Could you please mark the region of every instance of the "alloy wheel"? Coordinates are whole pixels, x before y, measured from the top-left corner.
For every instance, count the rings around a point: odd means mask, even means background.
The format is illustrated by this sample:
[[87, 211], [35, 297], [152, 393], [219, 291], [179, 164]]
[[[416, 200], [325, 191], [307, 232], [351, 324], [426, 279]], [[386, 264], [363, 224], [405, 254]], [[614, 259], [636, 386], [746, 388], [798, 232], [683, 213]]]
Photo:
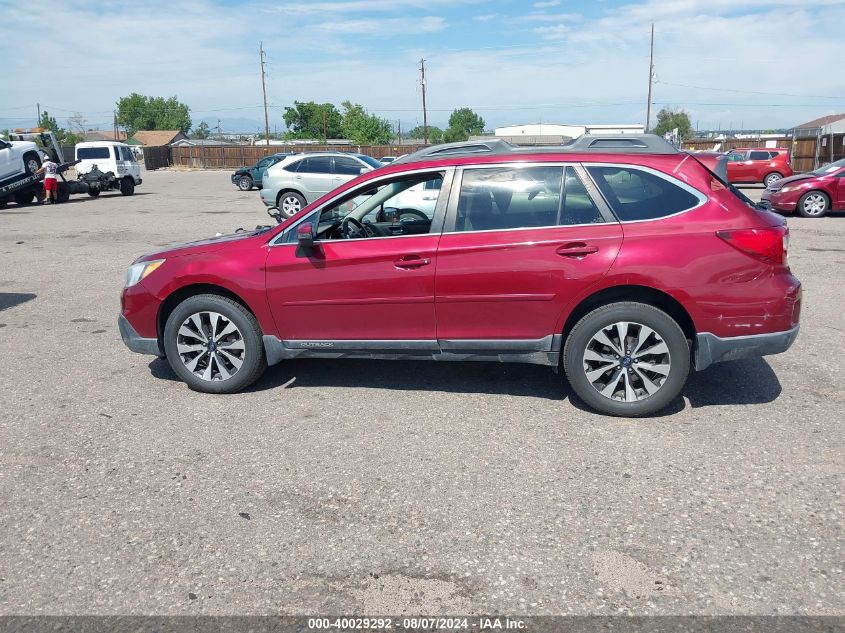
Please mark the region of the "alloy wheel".
[[286, 217], [291, 217], [300, 211], [302, 207], [298, 198], [293, 196], [285, 196], [282, 201], [281, 208], [282, 214]]
[[583, 367], [587, 379], [602, 396], [615, 401], [632, 402], [643, 400], [652, 396], [660, 390], [671, 372], [671, 360], [668, 345], [653, 328], [634, 322], [621, 321], [604, 327], [594, 334], [587, 345], [583, 357]]
[[826, 211], [827, 204], [827, 200], [823, 194], [819, 193], [811, 193], [806, 196], [803, 201], [803, 210], [808, 215], [814, 216], [822, 214]]
[[27, 162], [27, 169], [30, 174], [34, 174], [40, 168], [40, 164], [36, 159], [30, 158]]
[[202, 311], [191, 315], [184, 320], [177, 333], [176, 345], [180, 360], [190, 372], [205, 381], [220, 381], [227, 380], [236, 374], [242, 367], [246, 353], [245, 345], [242, 333], [232, 321], [218, 312]]
[[781, 175], [774, 173], [768, 175], [765, 179], [764, 184], [766, 187], [770, 187], [783, 178]]

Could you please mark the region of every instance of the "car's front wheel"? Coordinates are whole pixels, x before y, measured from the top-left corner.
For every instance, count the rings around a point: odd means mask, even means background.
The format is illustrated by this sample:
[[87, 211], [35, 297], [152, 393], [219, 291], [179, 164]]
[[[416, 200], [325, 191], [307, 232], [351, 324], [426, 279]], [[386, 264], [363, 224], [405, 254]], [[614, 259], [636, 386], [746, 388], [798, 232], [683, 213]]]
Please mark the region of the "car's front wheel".
[[266, 359], [260, 326], [254, 316], [242, 305], [226, 297], [208, 294], [188, 298], [178, 305], [168, 317], [164, 334], [164, 347], [169, 364], [177, 375], [193, 390], [209, 393], [232, 393], [244, 389], [260, 377], [266, 367]]
[[777, 172], [771, 172], [764, 177], [763, 183], [766, 187], [770, 187], [783, 178], [781, 174]]
[[239, 190], [244, 191], [250, 191], [253, 187], [253, 181], [251, 177], [247, 175], [242, 175], [238, 180], [238, 186]]
[[135, 188], [135, 184], [134, 180], [130, 177], [126, 177], [121, 180], [120, 187], [120, 191], [122, 195], [127, 196], [133, 196]]
[[301, 195], [295, 192], [289, 191], [281, 194], [278, 199], [277, 207], [284, 218], [290, 218], [301, 210], [306, 204], [305, 198]]
[[830, 201], [827, 195], [820, 191], [810, 191], [801, 197], [797, 205], [797, 211], [800, 216], [807, 218], [816, 218], [824, 216], [830, 208]]
[[634, 302], [620, 302], [599, 307], [585, 316], [575, 325], [567, 339], [563, 355], [564, 367], [572, 389], [590, 407], [602, 413], [617, 416], [636, 417], [656, 413], [675, 400], [685, 383], [690, 370], [690, 348], [683, 330], [668, 314], [650, 305]]

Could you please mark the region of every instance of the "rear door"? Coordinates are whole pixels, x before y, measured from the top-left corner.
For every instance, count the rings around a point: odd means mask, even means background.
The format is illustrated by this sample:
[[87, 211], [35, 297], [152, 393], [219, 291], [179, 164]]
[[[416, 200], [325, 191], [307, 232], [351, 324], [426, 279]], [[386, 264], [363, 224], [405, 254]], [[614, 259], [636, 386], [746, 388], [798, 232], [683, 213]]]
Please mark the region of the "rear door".
[[334, 156], [334, 166], [333, 187], [336, 188], [360, 175], [365, 166], [355, 159], [350, 157], [340, 156]]
[[762, 182], [766, 175], [775, 169], [776, 165], [772, 161], [772, 153], [765, 150], [753, 150], [749, 152], [749, 159], [750, 165], [749, 180], [756, 182]]
[[443, 350], [471, 352], [506, 348], [513, 351], [549, 351], [561, 317], [577, 295], [607, 273], [622, 244], [622, 231], [580, 166], [544, 165], [474, 166], [456, 174], [445, 229], [439, 245], [435, 300], [438, 340]]

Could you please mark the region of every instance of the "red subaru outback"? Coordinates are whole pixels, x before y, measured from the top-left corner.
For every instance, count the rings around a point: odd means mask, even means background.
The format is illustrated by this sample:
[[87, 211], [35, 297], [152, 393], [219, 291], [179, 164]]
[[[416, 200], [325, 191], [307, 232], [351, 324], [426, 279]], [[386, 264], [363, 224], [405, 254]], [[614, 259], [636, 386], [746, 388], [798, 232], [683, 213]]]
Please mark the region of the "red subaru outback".
[[342, 185], [278, 226], [183, 245], [141, 257], [128, 269], [119, 322], [123, 340], [131, 350], [166, 357], [176, 374], [194, 390], [225, 394], [246, 388], [271, 364], [302, 357], [499, 361], [563, 367], [574, 392], [596, 411], [634, 417], [659, 411], [678, 396], [692, 367], [701, 370], [715, 362], [786, 351], [797, 336], [802, 289], [787, 265], [788, 231], [781, 217], [753, 205], [694, 158], [654, 136], [584, 137], [564, 147], [518, 148], [499, 141], [440, 146], [426, 149]]

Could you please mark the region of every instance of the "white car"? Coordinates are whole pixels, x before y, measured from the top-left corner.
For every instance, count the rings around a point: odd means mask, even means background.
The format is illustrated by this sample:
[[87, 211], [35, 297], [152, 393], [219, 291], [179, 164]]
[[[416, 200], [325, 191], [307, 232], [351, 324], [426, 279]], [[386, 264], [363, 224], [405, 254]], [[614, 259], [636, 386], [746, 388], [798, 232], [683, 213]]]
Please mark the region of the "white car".
[[76, 144], [75, 157], [79, 162], [76, 166], [77, 175], [89, 174], [95, 167], [101, 172], [114, 174], [114, 188], [119, 188], [123, 195], [133, 195], [135, 186], [141, 185], [140, 167], [130, 146], [123, 143], [111, 141], [96, 141]]
[[13, 180], [19, 176], [34, 174], [41, 166], [41, 160], [38, 146], [34, 142], [26, 141], [9, 141], [0, 136], [0, 181]]

